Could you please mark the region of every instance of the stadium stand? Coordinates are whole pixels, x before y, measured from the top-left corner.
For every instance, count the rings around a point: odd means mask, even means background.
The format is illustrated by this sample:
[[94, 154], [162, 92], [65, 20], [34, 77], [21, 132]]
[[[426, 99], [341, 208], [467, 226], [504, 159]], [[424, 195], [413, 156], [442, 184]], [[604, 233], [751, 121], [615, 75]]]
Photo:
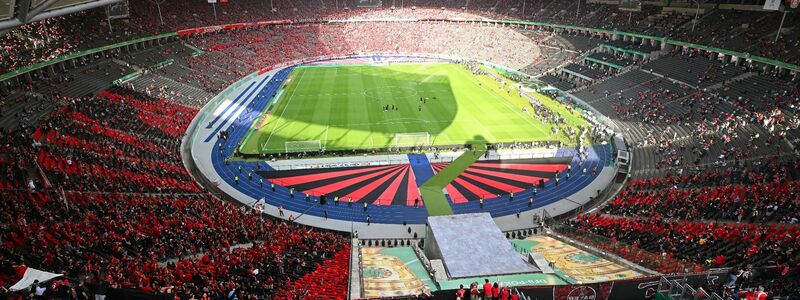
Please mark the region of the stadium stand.
[[[213, 298], [221, 297], [234, 288], [244, 297], [249, 294], [268, 295], [309, 292], [308, 287], [299, 285], [278, 290], [277, 285], [285, 281], [294, 281], [314, 272], [317, 263], [345, 265], [348, 258], [334, 253], [348, 250], [345, 240], [336, 234], [306, 230], [297, 226], [270, 220], [205, 193], [192, 181], [181, 164], [178, 145], [186, 127], [196, 113], [196, 109], [121, 88], [111, 88], [94, 96], [71, 100], [69, 104], [53, 112], [41, 126], [14, 131], [3, 136], [5, 148], [3, 162], [9, 170], [3, 178], [4, 224], [3, 240], [8, 242], [3, 260], [9, 263], [65, 272], [74, 278], [88, 278], [95, 282], [105, 279], [114, 287], [187, 297], [209, 294]], [[346, 278], [347, 272], [336, 266], [333, 278]], [[30, 173], [38, 169], [41, 176], [32, 177]], [[340, 291], [331, 293], [340, 299], [344, 298]]]
[[[786, 296], [796, 289], [800, 270], [800, 197], [798, 149], [800, 134], [798, 77], [745, 63], [734, 62], [705, 51], [678, 48], [667, 50], [630, 41], [612, 40], [602, 34], [447, 23], [367, 22], [266, 27], [197, 35], [125, 52], [90, 55], [55, 73], [34, 72], [12, 90], [2, 90], [0, 104], [0, 167], [2, 236], [0, 284], [7, 285], [19, 279], [27, 266], [85, 279], [93, 291], [106, 280], [114, 289], [129, 289], [187, 299], [225, 299], [232, 291], [239, 298], [312, 299], [346, 299], [351, 248], [344, 236], [273, 219], [225, 201], [196, 184], [181, 162], [180, 141], [193, 116], [215, 95], [239, 79], [266, 66], [309, 57], [358, 53], [397, 52], [434, 53], [482, 59], [523, 71], [591, 106], [621, 127], [634, 160], [623, 189], [595, 213], [584, 214], [566, 223], [571, 237], [667, 274], [722, 268], [766, 267], [780, 275], [775, 278], [760, 275], [739, 283], [738, 290], [766, 283], [773, 296]], [[784, 20], [787, 30], [776, 43], [773, 39], [780, 20], [773, 12], [723, 9], [717, 5], [705, 7], [695, 25], [693, 13], [646, 5], [641, 12], [619, 12], [617, 6], [583, 1], [528, 1], [525, 15], [519, 1], [471, 1], [467, 9], [458, 1], [414, 1], [415, 9], [340, 9], [304, 1], [280, 1], [272, 12], [265, 1], [246, 0], [217, 5], [216, 18], [205, 3], [163, 2], [164, 24], [160, 24], [151, 1], [131, 1], [131, 20], [113, 23], [113, 32], [103, 23], [104, 11], [87, 11], [25, 25], [0, 38], [0, 74], [61, 56], [151, 34], [202, 26], [284, 19], [314, 21], [353, 17], [472, 18], [521, 19], [647, 34], [767, 57], [792, 64], [800, 64], [800, 15], [792, 13]], [[644, 59], [597, 50], [602, 44], [649, 54]], [[595, 79], [579, 83], [562, 74], [564, 69]], [[619, 72], [586, 61], [586, 57], [620, 66]], [[142, 75], [112, 87], [115, 81], [138, 70]], [[711, 292], [721, 286], [705, 286]]]
[[577, 50], [581, 52], [586, 52], [595, 48], [603, 41], [598, 38], [593, 36], [587, 36], [579, 34], [563, 34], [558, 35], [569, 43]]

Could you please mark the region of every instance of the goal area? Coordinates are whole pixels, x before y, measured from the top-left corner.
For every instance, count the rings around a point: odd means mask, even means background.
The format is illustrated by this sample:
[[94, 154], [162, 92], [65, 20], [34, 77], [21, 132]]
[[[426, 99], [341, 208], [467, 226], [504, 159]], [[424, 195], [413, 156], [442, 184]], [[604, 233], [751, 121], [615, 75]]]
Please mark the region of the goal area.
[[322, 150], [322, 145], [320, 140], [309, 140], [305, 141], [291, 141], [285, 142], [285, 152], [288, 153], [311, 152], [318, 152]]
[[417, 132], [413, 133], [399, 133], [395, 134], [395, 147], [417, 147], [430, 146], [430, 134], [427, 132]]

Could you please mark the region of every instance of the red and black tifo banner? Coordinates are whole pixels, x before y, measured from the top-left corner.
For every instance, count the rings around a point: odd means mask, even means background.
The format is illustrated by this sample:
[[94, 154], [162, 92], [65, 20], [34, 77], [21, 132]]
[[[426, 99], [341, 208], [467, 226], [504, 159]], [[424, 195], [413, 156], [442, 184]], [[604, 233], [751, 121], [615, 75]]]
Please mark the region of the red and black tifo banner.
[[[475, 162], [445, 188], [453, 203], [463, 203], [469, 201], [474, 201], [482, 198], [486, 199], [518, 192], [534, 187], [555, 177], [557, 173], [565, 170], [571, 158], [542, 160], [542, 159], [494, 161], [483, 161]], [[437, 173], [447, 167], [450, 163], [432, 163], [433, 169]]]
[[367, 201], [371, 204], [380, 205], [407, 205], [412, 206], [418, 204], [416, 200], [420, 197], [412, 169], [407, 163], [398, 165], [353, 167], [272, 171], [264, 171], [258, 173], [275, 184], [289, 188], [295, 188], [297, 192], [317, 196], [325, 195], [327, 199], [333, 200], [337, 195], [342, 202], [347, 202], [351, 197], [353, 202]]

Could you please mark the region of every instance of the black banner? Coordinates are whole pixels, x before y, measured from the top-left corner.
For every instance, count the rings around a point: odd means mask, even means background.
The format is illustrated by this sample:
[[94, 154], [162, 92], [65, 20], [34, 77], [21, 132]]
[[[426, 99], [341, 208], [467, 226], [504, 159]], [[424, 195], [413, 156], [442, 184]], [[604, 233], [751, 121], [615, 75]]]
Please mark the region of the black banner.
[[530, 287], [523, 287], [517, 288], [521, 299], [534, 300], [553, 300], [553, 286], [538, 286], [540, 287], [533, 286]]
[[609, 299], [654, 299], [656, 291], [658, 287], [660, 277], [650, 277], [646, 278], [642, 278], [630, 280], [620, 280], [615, 282], [614, 286], [609, 295]]
[[[639, 278], [598, 283], [554, 286], [531, 286], [517, 287], [516, 289], [520, 294], [520, 299], [527, 300], [618, 300], [641, 299], [654, 299], [659, 283], [660, 276], [653, 276]], [[691, 286], [699, 286], [704, 284], [717, 285], [723, 284], [727, 281], [726, 272], [722, 271], [717, 272], [664, 276], [669, 280], [687, 281]], [[435, 293], [437, 299], [452, 299], [456, 290], [443, 290]]]
[[[658, 288], [660, 277], [655, 276], [653, 277], [646, 277], [627, 280], [616, 280], [607, 299], [655, 299], [655, 293]], [[669, 280], [678, 280], [683, 281], [684, 279], [692, 286], [699, 286], [708, 283], [712, 285], [716, 285], [723, 284], [727, 280], [724, 276], [726, 272], [712, 272], [699, 274], [664, 276]]]

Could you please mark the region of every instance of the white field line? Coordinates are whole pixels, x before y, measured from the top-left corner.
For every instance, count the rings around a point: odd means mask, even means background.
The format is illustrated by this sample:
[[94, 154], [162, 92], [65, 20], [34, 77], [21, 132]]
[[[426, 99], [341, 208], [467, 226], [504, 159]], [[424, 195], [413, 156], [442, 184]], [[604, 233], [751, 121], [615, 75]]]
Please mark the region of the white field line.
[[[301, 83], [303, 78], [306, 73], [305, 71], [302, 71], [302, 73], [292, 92], [292, 93], [287, 100], [287, 102], [284, 108], [279, 116], [278, 121], [279, 122], [284, 119], [281, 117], [283, 116], [290, 103], [293, 98], [294, 94], [298, 87]], [[279, 124], [276, 123], [272, 130], [271, 131], [266, 142], [265, 143], [262, 147], [262, 151], [265, 151], [270, 140]]]
[[324, 141], [323, 148], [325, 148], [327, 147], [328, 135], [329, 130], [330, 126], [331, 125], [327, 125], [325, 130]]

